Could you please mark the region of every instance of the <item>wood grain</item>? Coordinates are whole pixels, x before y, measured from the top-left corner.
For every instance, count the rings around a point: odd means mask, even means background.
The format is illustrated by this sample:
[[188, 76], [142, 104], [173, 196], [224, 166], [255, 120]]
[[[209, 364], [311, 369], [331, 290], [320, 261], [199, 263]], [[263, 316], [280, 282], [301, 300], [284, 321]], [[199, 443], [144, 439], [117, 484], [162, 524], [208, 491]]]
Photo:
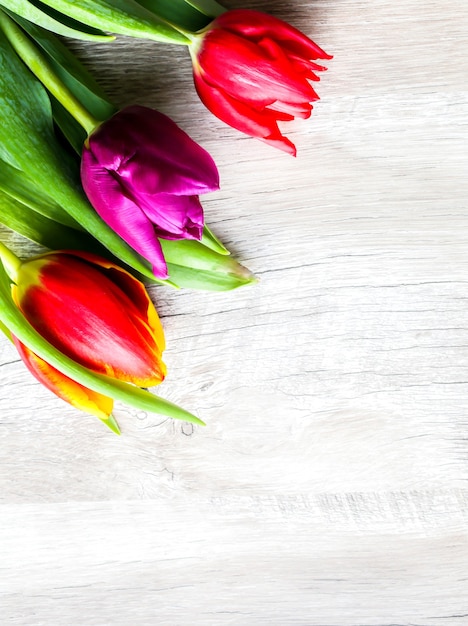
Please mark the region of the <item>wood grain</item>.
[[[468, 623], [468, 468], [467, 211], [468, 15], [464, 1], [327, 1], [225, 3], [227, 7], [255, 7], [289, 20], [335, 56], [319, 86], [320, 99], [310, 120], [291, 123], [283, 128], [299, 149], [295, 160], [223, 125], [204, 109], [193, 90], [189, 57], [185, 49], [122, 38], [111, 44], [71, 44], [119, 106], [139, 102], [167, 113], [213, 154], [221, 172], [222, 190], [203, 199], [207, 220], [218, 235], [259, 278], [259, 285], [224, 294], [150, 288], [166, 329], [168, 377], [157, 392], [203, 417], [208, 427], [199, 428], [119, 406], [115, 414], [124, 432], [120, 438], [52, 396], [28, 375], [8, 342], [0, 343], [0, 582], [3, 623], [18, 626], [93, 625], [464, 626]], [[25, 256], [32, 250], [13, 237], [15, 247]]]

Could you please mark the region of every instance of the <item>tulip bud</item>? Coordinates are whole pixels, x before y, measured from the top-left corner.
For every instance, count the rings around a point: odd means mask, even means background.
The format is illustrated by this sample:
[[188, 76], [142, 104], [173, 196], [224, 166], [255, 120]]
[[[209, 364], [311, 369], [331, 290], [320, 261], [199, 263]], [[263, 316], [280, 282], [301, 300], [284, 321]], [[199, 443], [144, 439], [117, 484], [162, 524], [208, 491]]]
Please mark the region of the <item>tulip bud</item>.
[[142, 283], [118, 266], [96, 256], [76, 251], [60, 251], [46, 254], [24, 262], [17, 271], [16, 285], [12, 285], [12, 295], [18, 307], [31, 325], [39, 334], [62, 353], [93, 372], [100, 373], [121, 381], [130, 382], [140, 387], [147, 387], [159, 384], [164, 378], [166, 369], [161, 357], [164, 346], [163, 331], [155, 309]]
[[311, 114], [313, 101], [318, 100], [318, 96], [308, 81], [319, 81], [318, 72], [327, 69], [313, 61], [317, 59], [328, 59], [332, 58], [304, 34], [281, 20], [257, 11], [240, 9], [227, 11], [219, 16], [195, 38], [191, 48], [194, 71], [194, 83], [201, 100], [212, 113], [231, 126], [247, 134], [260, 139], [295, 156], [296, 152], [294, 144], [283, 136], [278, 127], [278, 121], [289, 121], [295, 118], [308, 118]]
[[91, 203], [101, 218], [131, 246], [152, 264], [155, 277], [168, 278], [167, 267], [159, 240], [201, 239], [204, 223], [203, 212], [198, 195], [219, 189], [219, 179], [217, 169], [210, 155], [197, 144], [168, 117], [152, 109], [140, 106], [131, 106], [119, 112], [103, 123], [88, 137], [82, 153], [81, 176], [84, 189]]

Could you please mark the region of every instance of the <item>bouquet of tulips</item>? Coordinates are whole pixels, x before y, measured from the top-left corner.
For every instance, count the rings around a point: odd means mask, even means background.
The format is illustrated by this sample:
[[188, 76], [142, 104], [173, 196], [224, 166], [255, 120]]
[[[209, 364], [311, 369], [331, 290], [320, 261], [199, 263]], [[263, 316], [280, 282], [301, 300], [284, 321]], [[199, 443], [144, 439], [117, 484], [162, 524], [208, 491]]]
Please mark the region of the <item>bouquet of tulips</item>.
[[309, 117], [317, 96], [310, 84], [324, 68], [315, 61], [332, 58], [307, 37], [279, 19], [252, 10], [227, 10], [212, 0], [87, 1], [78, 3], [61, 0], [0, 0], [0, 107], [0, 223], [50, 250], [23, 262], [0, 241], [0, 327], [12, 341], [31, 373], [55, 394], [78, 408], [97, 416], [115, 432], [120, 432], [112, 413], [114, 398], [149, 411], [201, 424], [201, 419], [146, 390], [164, 380], [164, 337], [159, 318], [142, 281], [207, 290], [232, 289], [255, 282], [255, 277], [234, 259], [205, 223], [199, 196], [219, 189], [218, 171], [210, 155], [169, 118], [154, 109], [133, 105], [118, 111], [73, 54], [55, 34], [87, 40], [108, 40], [116, 34], [146, 38], [187, 46], [193, 61], [195, 87], [202, 101], [218, 117], [235, 128], [294, 155], [296, 147], [280, 133], [278, 122]]

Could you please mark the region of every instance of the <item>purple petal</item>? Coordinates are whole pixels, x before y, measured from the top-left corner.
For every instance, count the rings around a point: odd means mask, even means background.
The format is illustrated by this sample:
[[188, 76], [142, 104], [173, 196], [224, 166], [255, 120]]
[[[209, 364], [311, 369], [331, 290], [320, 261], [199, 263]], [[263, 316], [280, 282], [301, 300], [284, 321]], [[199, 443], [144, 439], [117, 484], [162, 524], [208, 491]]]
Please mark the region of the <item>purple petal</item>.
[[82, 156], [81, 175], [84, 190], [96, 211], [107, 224], [125, 241], [140, 254], [151, 263], [154, 275], [164, 279], [168, 277], [167, 268], [160, 243], [157, 238], [153, 224], [132, 199], [127, 196], [116, 178], [99, 164], [88, 149], [84, 147]]
[[107, 169], [114, 170], [134, 188], [144, 189], [148, 194], [163, 193], [179, 195], [197, 195], [219, 189], [219, 175], [215, 164], [209, 153], [195, 142], [168, 117], [152, 109], [135, 105], [122, 110], [101, 125], [89, 138], [89, 147], [101, 165]]
[[160, 194], [149, 196], [139, 193], [137, 201], [146, 215], [154, 223], [156, 235], [166, 239], [192, 238], [200, 240], [202, 235], [204, 220], [202, 207], [197, 196], [178, 196], [166, 194]]

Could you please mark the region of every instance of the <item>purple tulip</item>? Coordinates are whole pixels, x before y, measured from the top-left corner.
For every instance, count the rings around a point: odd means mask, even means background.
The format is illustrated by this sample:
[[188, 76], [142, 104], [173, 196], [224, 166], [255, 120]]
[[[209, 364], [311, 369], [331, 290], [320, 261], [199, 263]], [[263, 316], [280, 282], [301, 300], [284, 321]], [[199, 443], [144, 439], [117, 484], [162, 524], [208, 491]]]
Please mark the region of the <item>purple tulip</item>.
[[203, 212], [198, 195], [219, 189], [219, 178], [216, 166], [210, 155], [196, 143], [168, 117], [152, 109], [140, 106], [131, 106], [119, 112], [99, 126], [88, 138], [83, 149], [81, 168], [82, 183], [89, 200], [101, 218], [133, 248], [152, 264], [155, 277], [168, 278], [166, 263], [158, 237], [165, 239], [201, 239], [204, 223]]

